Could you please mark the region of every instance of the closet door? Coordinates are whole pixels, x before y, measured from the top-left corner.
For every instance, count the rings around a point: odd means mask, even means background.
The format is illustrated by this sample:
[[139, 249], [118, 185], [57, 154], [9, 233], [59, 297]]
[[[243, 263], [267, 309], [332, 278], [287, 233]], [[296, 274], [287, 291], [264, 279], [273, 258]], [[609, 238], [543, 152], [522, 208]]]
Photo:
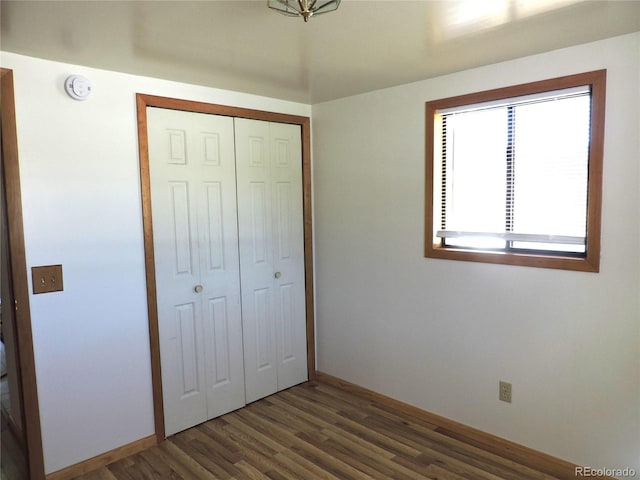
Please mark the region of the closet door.
[[301, 130], [299, 126], [235, 118], [237, 188], [238, 200], [239, 244], [241, 273], [246, 401], [250, 402], [307, 380], [304, 259], [302, 192]]
[[147, 108], [154, 247], [164, 409], [166, 434], [170, 435], [245, 405], [237, 227], [233, 119], [226, 117], [153, 108]]

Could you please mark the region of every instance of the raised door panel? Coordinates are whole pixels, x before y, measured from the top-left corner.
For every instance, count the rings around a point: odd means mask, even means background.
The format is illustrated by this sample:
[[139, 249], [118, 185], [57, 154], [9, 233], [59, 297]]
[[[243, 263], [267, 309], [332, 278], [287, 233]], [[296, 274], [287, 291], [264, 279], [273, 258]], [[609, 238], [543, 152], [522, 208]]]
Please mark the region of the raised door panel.
[[179, 394], [182, 399], [200, 393], [201, 389], [200, 380], [201, 376], [198, 371], [199, 366], [198, 353], [198, 330], [196, 318], [198, 314], [196, 305], [193, 303], [182, 305], [175, 307], [175, 334], [176, 346], [179, 350], [178, 354], [179, 362], [176, 366], [180, 372], [180, 376], [182, 383]]
[[203, 197], [205, 208], [203, 213], [204, 217], [204, 249], [203, 253], [206, 272], [221, 272], [225, 270], [225, 243], [223, 223], [224, 217], [224, 211], [222, 195], [223, 191], [223, 185], [219, 182], [203, 182]]

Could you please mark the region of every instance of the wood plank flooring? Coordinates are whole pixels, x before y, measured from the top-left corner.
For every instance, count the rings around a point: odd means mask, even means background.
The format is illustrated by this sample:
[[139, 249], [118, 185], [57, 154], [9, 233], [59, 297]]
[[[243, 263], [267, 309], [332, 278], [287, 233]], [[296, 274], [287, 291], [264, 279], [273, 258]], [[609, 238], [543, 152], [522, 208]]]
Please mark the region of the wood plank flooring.
[[76, 480], [202, 479], [239, 480], [369, 480], [374, 479], [421, 480], [550, 480], [556, 478], [519, 464], [505, 456], [494, 454], [453, 437], [426, 421], [321, 382], [309, 382], [263, 399], [246, 407], [170, 437], [167, 441], [81, 477]]

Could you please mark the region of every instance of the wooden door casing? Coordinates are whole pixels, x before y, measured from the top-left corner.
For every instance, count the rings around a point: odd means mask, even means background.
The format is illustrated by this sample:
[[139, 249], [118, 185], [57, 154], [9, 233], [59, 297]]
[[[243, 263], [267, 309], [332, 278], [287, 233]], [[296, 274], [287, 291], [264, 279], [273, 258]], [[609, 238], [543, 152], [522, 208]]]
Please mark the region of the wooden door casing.
[[302, 192], [304, 231], [305, 299], [307, 375], [310, 380], [315, 378], [315, 338], [313, 265], [311, 174], [310, 121], [307, 117], [199, 102], [142, 94], [136, 94], [141, 184], [141, 197], [143, 218], [146, 274], [147, 278], [147, 299], [149, 318], [149, 328], [155, 431], [156, 439], [159, 443], [166, 437], [163, 412], [164, 411], [162, 389], [157, 307], [156, 278], [153, 243], [153, 222], [151, 210], [151, 197], [147, 129], [147, 107], [155, 107], [236, 117], [299, 125], [301, 129], [302, 153]]

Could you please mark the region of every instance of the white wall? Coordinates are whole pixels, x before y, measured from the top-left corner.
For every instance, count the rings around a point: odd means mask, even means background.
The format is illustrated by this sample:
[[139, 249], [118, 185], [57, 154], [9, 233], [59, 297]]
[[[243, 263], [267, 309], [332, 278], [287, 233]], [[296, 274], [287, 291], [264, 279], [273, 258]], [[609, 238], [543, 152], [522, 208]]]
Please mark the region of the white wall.
[[[312, 110], [307, 105], [46, 61], [2, 52], [1, 65], [14, 71], [17, 122], [27, 267], [63, 263], [64, 292], [30, 296], [36, 366], [46, 472], [50, 473], [154, 433], [148, 332], [135, 98], [135, 92], [307, 116]], [[70, 99], [63, 90], [64, 79], [70, 74], [80, 74], [92, 79], [94, 90], [88, 101], [80, 102]]]
[[[320, 370], [444, 416], [579, 464], [595, 467], [633, 467], [640, 473], [640, 142], [640, 34], [635, 34], [543, 54], [313, 106], [318, 366]], [[596, 274], [423, 258], [424, 196], [424, 101], [602, 68], [608, 68], [601, 273]], [[513, 382], [513, 404], [498, 402], [498, 380]]]

